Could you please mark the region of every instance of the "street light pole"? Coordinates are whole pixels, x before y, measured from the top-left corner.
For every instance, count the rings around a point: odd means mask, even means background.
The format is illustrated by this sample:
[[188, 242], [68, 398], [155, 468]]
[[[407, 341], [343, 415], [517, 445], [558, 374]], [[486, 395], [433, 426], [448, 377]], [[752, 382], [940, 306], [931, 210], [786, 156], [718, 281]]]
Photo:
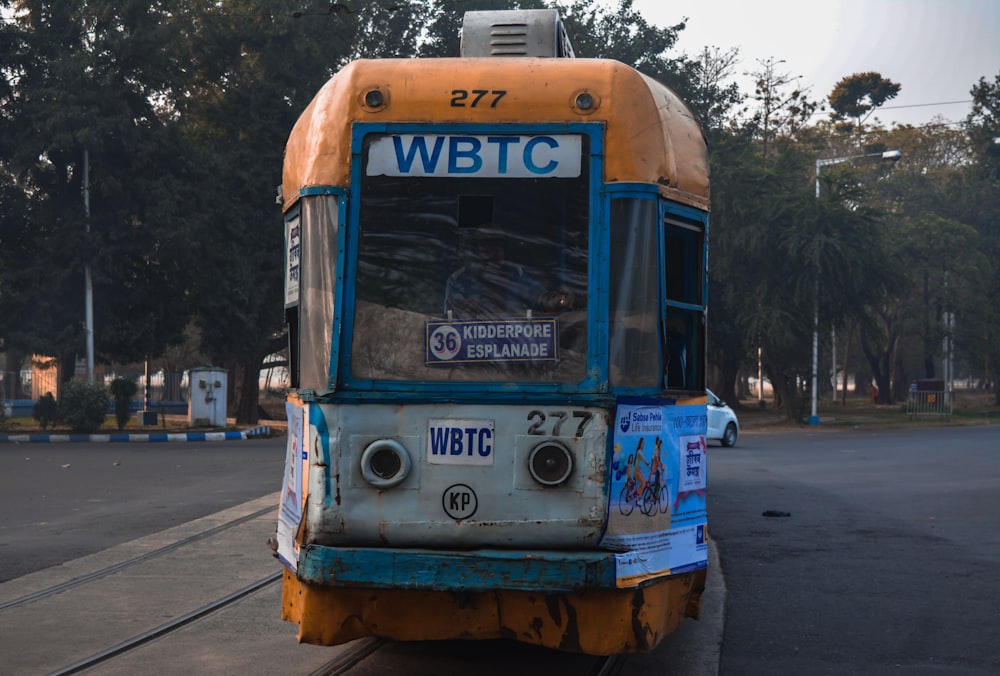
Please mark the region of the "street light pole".
[[[94, 330], [93, 307], [93, 290], [91, 266], [89, 258], [85, 264], [85, 331], [87, 381], [91, 386], [94, 382]], [[85, 226], [87, 235], [89, 240], [90, 226], [89, 172], [89, 151], [84, 148], [82, 185], [84, 206]]]
[[[809, 420], [810, 425], [819, 425], [819, 418], [817, 412], [818, 359], [819, 303], [819, 262], [817, 250], [816, 257], [816, 274], [814, 290], [814, 302], [811, 391], [811, 412]], [[820, 199], [820, 175], [822, 167], [842, 163], [861, 158], [876, 157], [886, 160], [895, 161], [899, 160], [902, 152], [898, 150], [890, 150], [879, 153], [872, 153], [833, 158], [816, 159], [815, 199]], [[836, 383], [836, 364], [834, 364], [834, 375]], [[845, 372], [845, 388], [847, 375]]]

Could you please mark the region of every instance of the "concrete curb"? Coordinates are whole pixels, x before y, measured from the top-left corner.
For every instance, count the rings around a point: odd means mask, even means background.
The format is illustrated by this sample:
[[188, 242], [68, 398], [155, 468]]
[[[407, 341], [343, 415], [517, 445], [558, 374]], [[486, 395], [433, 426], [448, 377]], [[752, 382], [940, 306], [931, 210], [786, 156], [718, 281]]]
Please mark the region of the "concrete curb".
[[0, 434], [0, 443], [9, 443], [92, 442], [96, 443], [125, 442], [153, 443], [158, 442], [194, 442], [240, 440], [270, 436], [270, 426], [262, 426], [248, 430], [220, 432], [153, 433], [74, 434]]

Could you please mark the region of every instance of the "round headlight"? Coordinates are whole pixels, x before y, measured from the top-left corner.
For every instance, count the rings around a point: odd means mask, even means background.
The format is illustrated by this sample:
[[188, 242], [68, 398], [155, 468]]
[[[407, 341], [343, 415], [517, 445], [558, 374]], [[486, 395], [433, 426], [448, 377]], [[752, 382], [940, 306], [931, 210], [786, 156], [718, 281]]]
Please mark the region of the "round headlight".
[[552, 442], [545, 442], [537, 446], [531, 451], [528, 461], [529, 470], [533, 478], [539, 483], [545, 486], [556, 486], [565, 482], [569, 477], [573, 468], [573, 457], [569, 450], [560, 444]]
[[362, 454], [361, 461], [362, 474], [369, 483], [378, 488], [391, 488], [401, 483], [409, 474], [411, 467], [411, 459], [409, 453], [403, 445], [394, 440], [383, 439], [373, 442], [366, 447]]

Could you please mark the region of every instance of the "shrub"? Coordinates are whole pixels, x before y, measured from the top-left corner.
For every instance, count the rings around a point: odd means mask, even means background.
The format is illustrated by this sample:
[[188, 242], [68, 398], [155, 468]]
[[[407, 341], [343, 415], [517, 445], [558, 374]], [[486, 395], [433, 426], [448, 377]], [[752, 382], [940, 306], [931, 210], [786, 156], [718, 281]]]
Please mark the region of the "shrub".
[[34, 419], [40, 422], [43, 430], [46, 430], [49, 424], [55, 425], [58, 419], [58, 405], [53, 395], [49, 392], [44, 394], [34, 405], [32, 415]]
[[109, 401], [107, 390], [102, 385], [85, 383], [78, 381], [70, 381], [64, 385], [59, 404], [60, 419], [70, 426], [73, 431], [83, 433], [91, 433], [99, 430], [105, 419]]
[[115, 413], [118, 430], [122, 430], [126, 425], [131, 415], [131, 401], [138, 389], [136, 383], [132, 380], [122, 377], [117, 377], [110, 383], [110, 388], [115, 404]]

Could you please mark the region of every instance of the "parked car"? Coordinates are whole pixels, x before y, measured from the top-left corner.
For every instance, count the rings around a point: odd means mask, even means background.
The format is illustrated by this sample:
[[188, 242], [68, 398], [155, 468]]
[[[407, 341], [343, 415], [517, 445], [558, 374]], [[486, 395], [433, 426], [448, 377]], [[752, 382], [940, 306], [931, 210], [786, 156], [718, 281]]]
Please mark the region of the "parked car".
[[723, 401], [711, 391], [706, 389], [707, 399], [707, 430], [706, 439], [718, 441], [724, 446], [729, 447], [735, 445], [739, 432], [739, 424], [735, 412]]

